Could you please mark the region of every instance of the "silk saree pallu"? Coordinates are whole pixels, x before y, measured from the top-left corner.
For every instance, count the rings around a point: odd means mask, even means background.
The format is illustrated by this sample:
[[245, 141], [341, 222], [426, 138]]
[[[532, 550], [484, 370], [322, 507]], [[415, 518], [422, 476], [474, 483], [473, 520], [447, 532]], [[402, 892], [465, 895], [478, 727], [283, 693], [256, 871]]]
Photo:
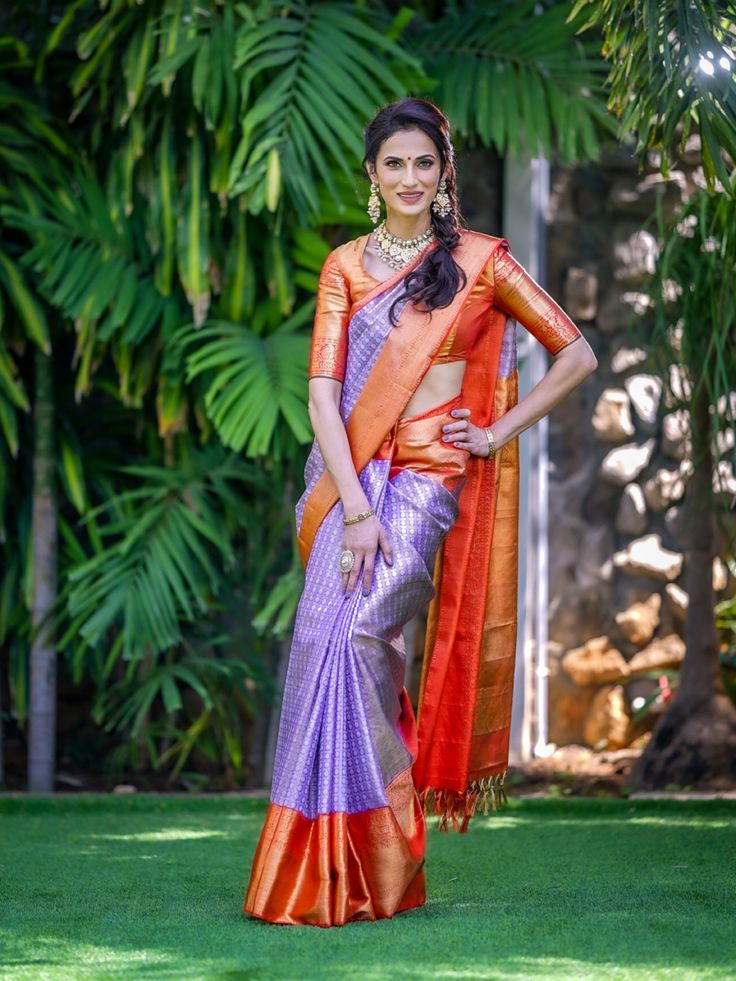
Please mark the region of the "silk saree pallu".
[[[423, 806], [413, 775], [420, 751], [414, 714], [404, 686], [405, 655], [402, 628], [433, 599], [438, 581], [438, 555], [462, 512], [466, 488], [485, 472], [484, 492], [496, 483], [496, 467], [441, 441], [441, 428], [459, 397], [415, 418], [401, 419], [401, 414], [460, 311], [465, 298], [500, 240], [466, 232], [455, 254], [468, 279], [449, 307], [427, 314], [404, 302], [396, 328], [391, 326], [387, 312], [402, 290], [406, 267], [352, 306], [348, 327], [347, 362], [340, 407], [356, 469], [367, 498], [392, 539], [394, 559], [390, 567], [378, 554], [371, 593], [344, 594], [338, 562], [343, 534], [343, 510], [315, 439], [305, 469], [306, 488], [296, 507], [299, 547], [306, 566], [305, 586], [297, 611], [283, 700], [270, 803], [252, 867], [244, 912], [278, 923], [330, 926], [354, 920], [383, 918], [424, 903], [425, 828]], [[471, 390], [491, 381], [493, 397], [485, 405], [489, 417], [495, 409], [495, 369], [475, 375], [467, 368]], [[501, 336], [481, 345], [484, 355], [500, 361], [504, 329]], [[424, 690], [433, 695], [437, 686], [431, 659], [422, 679]], [[433, 616], [433, 636], [450, 636], [442, 618]]]

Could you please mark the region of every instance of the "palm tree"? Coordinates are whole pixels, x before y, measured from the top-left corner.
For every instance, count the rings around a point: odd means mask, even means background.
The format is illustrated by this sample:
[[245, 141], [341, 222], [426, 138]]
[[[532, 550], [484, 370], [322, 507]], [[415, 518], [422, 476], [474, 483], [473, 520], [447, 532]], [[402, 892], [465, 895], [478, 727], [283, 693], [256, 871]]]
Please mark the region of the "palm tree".
[[711, 568], [716, 553], [714, 528], [723, 511], [723, 474], [733, 473], [734, 453], [723, 433], [736, 423], [736, 300], [736, 239], [732, 217], [736, 195], [736, 87], [732, 84], [736, 58], [736, 5], [699, 0], [679, 2], [605, 0], [601, 3], [581, 0], [575, 10], [590, 9], [591, 23], [601, 24], [605, 38], [604, 53], [612, 60], [610, 106], [620, 115], [622, 136], [633, 130], [639, 152], [653, 146], [661, 152], [662, 170], [666, 173], [674, 140], [683, 144], [694, 127], [700, 138], [704, 170], [710, 191], [696, 194], [669, 228], [659, 219], [662, 250], [649, 288], [656, 314], [649, 339], [673, 405], [681, 404], [689, 413], [693, 469], [685, 497], [688, 539], [685, 552], [685, 576], [689, 598], [685, 626], [686, 652], [676, 696], [653, 729], [652, 736], [630, 777], [633, 788], [673, 786], [732, 787], [736, 776], [736, 709], [725, 693], [718, 655]]

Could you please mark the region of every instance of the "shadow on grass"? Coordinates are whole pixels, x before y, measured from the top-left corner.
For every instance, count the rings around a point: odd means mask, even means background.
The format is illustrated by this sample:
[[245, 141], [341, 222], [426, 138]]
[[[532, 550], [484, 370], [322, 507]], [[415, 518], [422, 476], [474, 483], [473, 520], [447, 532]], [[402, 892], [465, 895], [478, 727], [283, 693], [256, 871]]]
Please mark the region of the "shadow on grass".
[[207, 978], [455, 978], [732, 978], [736, 952], [732, 923], [736, 886], [736, 864], [733, 853], [736, 807], [732, 801], [685, 802], [588, 799], [514, 800], [505, 812], [476, 820], [467, 836], [441, 835], [430, 821], [427, 868], [428, 900], [426, 907], [377, 923], [355, 923], [339, 929], [276, 927], [243, 917], [241, 907], [249, 865], [265, 811], [265, 802], [233, 797], [165, 798], [143, 795], [132, 798], [97, 797], [0, 799], [2, 886], [0, 975], [4, 978], [138, 977]]

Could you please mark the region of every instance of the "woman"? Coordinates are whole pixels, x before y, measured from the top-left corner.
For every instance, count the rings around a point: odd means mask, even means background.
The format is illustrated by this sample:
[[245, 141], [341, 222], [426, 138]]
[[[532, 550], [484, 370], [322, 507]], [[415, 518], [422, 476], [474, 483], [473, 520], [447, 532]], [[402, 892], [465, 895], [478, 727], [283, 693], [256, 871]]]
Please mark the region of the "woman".
[[[316, 437], [305, 470], [306, 489], [296, 508], [300, 548], [306, 569], [285, 687], [270, 805], [252, 867], [244, 911], [273, 923], [328, 925], [383, 917], [424, 904], [424, 808], [431, 793], [442, 825], [464, 829], [477, 807], [501, 803], [507, 761], [515, 644], [518, 461], [516, 436], [546, 414], [595, 368], [596, 358], [572, 321], [513, 258], [506, 240], [459, 228], [454, 155], [447, 118], [428, 100], [408, 97], [383, 108], [366, 128], [364, 165], [372, 183], [368, 211], [375, 225], [383, 198], [387, 216], [376, 230], [332, 250], [321, 271], [310, 360], [309, 411]], [[515, 332], [510, 317], [519, 321], [555, 355], [550, 370], [534, 390], [516, 405]], [[418, 728], [405, 690], [402, 627], [430, 602]]]

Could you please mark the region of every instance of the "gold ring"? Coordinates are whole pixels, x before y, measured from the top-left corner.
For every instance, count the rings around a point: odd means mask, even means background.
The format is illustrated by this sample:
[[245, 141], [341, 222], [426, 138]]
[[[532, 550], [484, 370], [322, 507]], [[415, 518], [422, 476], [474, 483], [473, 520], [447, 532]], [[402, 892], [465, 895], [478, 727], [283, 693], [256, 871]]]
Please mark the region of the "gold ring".
[[340, 569], [342, 573], [348, 573], [353, 569], [355, 558], [354, 553], [350, 550], [346, 549], [341, 552], [339, 562]]

